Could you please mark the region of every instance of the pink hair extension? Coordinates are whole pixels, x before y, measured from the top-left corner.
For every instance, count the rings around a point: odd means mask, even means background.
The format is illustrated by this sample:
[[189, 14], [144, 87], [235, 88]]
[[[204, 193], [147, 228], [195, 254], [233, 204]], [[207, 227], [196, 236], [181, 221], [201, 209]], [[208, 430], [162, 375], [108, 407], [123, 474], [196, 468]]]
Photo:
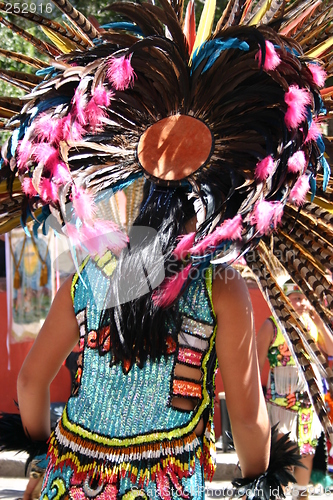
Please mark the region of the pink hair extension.
[[211, 247], [212, 248], [216, 247], [221, 241], [226, 240], [232, 240], [241, 239], [242, 225], [242, 216], [239, 214], [234, 217], [235, 218], [225, 220], [221, 226], [217, 228], [214, 232], [207, 236], [200, 242], [192, 248], [191, 253], [196, 254], [205, 252], [207, 248]]
[[72, 200], [75, 213], [81, 220], [87, 221], [91, 220], [94, 216], [96, 212], [96, 206], [93, 199], [92, 195], [86, 190], [74, 186], [72, 193]]
[[327, 74], [325, 70], [319, 65], [315, 63], [310, 63], [309, 62], [308, 67], [312, 74], [315, 84], [319, 87], [324, 87], [327, 76]]
[[289, 129], [297, 128], [300, 123], [306, 118], [306, 106], [311, 103], [311, 96], [307, 90], [299, 88], [297, 85], [291, 85], [288, 91], [285, 95], [285, 101], [288, 106], [288, 108], [284, 118], [286, 125]]
[[314, 119], [313, 119], [310, 126], [305, 142], [305, 143], [309, 142], [313, 140], [316, 141], [321, 135], [321, 131], [318, 122]]
[[301, 150], [296, 152], [288, 159], [288, 171], [292, 173], [296, 173], [303, 172], [306, 166], [306, 160], [304, 151]]
[[57, 185], [53, 183], [50, 179], [45, 178], [41, 178], [40, 182], [39, 183], [39, 193], [41, 198], [46, 202], [47, 202], [51, 201], [56, 202], [59, 200], [58, 191]]
[[294, 205], [299, 206], [303, 204], [306, 198], [306, 195], [310, 189], [309, 179], [308, 175], [304, 174], [300, 176], [291, 190], [289, 196], [289, 201], [293, 203]]
[[62, 137], [62, 124], [61, 119], [53, 118], [45, 113], [41, 113], [36, 122], [35, 129], [38, 141], [42, 141], [51, 142], [58, 144]]
[[268, 234], [270, 231], [274, 216], [274, 212], [275, 208], [274, 206], [274, 202], [269, 202], [264, 200], [260, 200], [262, 201], [257, 202], [252, 213], [251, 224], [256, 224], [256, 230], [261, 234]]
[[78, 121], [80, 125], [85, 126], [87, 123], [86, 115], [85, 110], [87, 103], [86, 98], [81, 90], [77, 89], [76, 90], [73, 99], [73, 109], [71, 113], [75, 116], [76, 120]]
[[93, 99], [97, 105], [107, 107], [111, 106], [110, 105], [111, 99], [114, 95], [113, 92], [105, 89], [102, 84], [99, 84], [94, 90], [92, 94]]
[[[269, 42], [271, 41], [266, 40], [265, 42], [266, 48], [266, 52], [265, 61], [263, 67], [264, 71], [271, 71], [275, 69], [280, 64], [281, 60], [274, 47], [273, 43]], [[261, 66], [262, 58], [262, 52], [260, 48], [255, 58], [258, 58], [259, 63], [259, 67]]]
[[179, 241], [179, 242], [173, 252], [174, 256], [179, 260], [182, 260], [189, 252], [194, 242], [196, 232], [191, 232], [191, 233], [184, 235], [180, 236]]
[[258, 180], [263, 181], [271, 175], [274, 171], [274, 160], [272, 156], [268, 156], [256, 164], [255, 176]]
[[24, 138], [24, 139], [19, 142], [17, 150], [17, 165], [19, 170], [21, 174], [27, 172], [28, 170], [27, 164], [31, 157], [34, 150], [34, 146], [33, 145], [29, 140]]
[[172, 278], [167, 278], [164, 283], [159, 290], [153, 293], [153, 300], [156, 306], [161, 307], [167, 307], [172, 304], [179, 294], [183, 286], [187, 280], [192, 264], [190, 263], [183, 269]]
[[35, 188], [33, 184], [32, 179], [28, 177], [26, 177], [23, 179], [22, 186], [22, 191], [28, 196], [32, 197], [37, 195], [38, 193]]
[[110, 58], [107, 63], [108, 67], [107, 72], [107, 77], [111, 83], [112, 83], [116, 90], [124, 90], [130, 86], [133, 85], [135, 76], [136, 76], [131, 63], [130, 57], [128, 58], [123, 56], [118, 58], [114, 57]]

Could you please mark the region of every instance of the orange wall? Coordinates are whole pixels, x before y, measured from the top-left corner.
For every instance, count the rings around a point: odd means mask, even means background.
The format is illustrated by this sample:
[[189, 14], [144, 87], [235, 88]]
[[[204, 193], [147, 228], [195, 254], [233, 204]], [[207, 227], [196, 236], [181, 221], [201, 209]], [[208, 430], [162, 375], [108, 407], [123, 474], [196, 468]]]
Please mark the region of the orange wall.
[[[7, 315], [6, 292], [0, 292], [0, 351], [1, 355], [0, 372], [0, 411], [5, 412], [18, 412], [13, 401], [17, 401], [16, 384], [17, 375], [24, 360], [32, 345], [32, 341], [26, 342], [14, 343], [10, 344], [10, 352], [9, 359], [6, 345], [7, 331]], [[70, 393], [70, 374], [67, 368], [62, 366], [57, 376], [51, 385], [51, 402], [62, 402], [66, 401]], [[10, 361], [10, 370], [8, 370], [8, 359]]]

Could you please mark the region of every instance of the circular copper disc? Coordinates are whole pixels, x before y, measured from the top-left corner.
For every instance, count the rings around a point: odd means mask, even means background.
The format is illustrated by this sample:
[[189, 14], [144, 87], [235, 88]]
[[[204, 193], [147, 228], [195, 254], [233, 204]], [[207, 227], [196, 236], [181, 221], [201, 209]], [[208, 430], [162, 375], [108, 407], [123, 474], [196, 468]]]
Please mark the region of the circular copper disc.
[[185, 178], [200, 168], [209, 158], [212, 148], [213, 141], [211, 133], [209, 129], [202, 121], [187, 115], [174, 115], [163, 119], [154, 124], [143, 133], [139, 141], [137, 150], [139, 162], [145, 171], [153, 176], [166, 181], [177, 181]]

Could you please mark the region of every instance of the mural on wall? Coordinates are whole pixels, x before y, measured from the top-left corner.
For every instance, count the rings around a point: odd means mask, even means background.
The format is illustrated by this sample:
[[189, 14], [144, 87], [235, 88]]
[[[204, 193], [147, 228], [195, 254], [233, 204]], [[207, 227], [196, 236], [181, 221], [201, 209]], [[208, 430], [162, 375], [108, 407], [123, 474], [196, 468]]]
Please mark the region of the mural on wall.
[[10, 260], [10, 275], [7, 279], [7, 284], [10, 288], [8, 296], [11, 302], [10, 342], [17, 342], [34, 339], [38, 333], [50, 308], [54, 292], [54, 275], [52, 261], [54, 238], [51, 232], [46, 236], [39, 234], [37, 238], [32, 233], [28, 234], [22, 229], [12, 230], [9, 236]]

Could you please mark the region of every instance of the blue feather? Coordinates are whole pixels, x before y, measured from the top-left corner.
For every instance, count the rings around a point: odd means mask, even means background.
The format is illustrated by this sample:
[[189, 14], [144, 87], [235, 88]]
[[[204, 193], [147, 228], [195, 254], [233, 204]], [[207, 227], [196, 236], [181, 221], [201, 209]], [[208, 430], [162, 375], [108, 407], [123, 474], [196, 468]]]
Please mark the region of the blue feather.
[[143, 37], [143, 33], [141, 29], [136, 25], [132, 23], [128, 22], [114, 22], [112, 23], [108, 23], [101, 26], [101, 28], [106, 29], [111, 29], [118, 30], [116, 29], [128, 31], [139, 35]]
[[202, 73], [206, 71], [213, 65], [220, 55], [222, 51], [233, 48], [245, 51], [249, 51], [249, 46], [247, 42], [239, 40], [238, 38], [230, 38], [225, 40], [215, 39], [207, 42], [198, 47], [193, 56], [192, 63], [191, 72], [192, 74], [201, 63], [204, 59], [208, 59]]
[[314, 176], [312, 175], [311, 175], [309, 180], [310, 184], [311, 194], [311, 201], [312, 203], [316, 194], [316, 180]]
[[331, 171], [330, 167], [327, 161], [323, 155], [319, 158], [319, 160], [323, 170], [323, 190], [325, 191], [327, 187], [330, 177]]

